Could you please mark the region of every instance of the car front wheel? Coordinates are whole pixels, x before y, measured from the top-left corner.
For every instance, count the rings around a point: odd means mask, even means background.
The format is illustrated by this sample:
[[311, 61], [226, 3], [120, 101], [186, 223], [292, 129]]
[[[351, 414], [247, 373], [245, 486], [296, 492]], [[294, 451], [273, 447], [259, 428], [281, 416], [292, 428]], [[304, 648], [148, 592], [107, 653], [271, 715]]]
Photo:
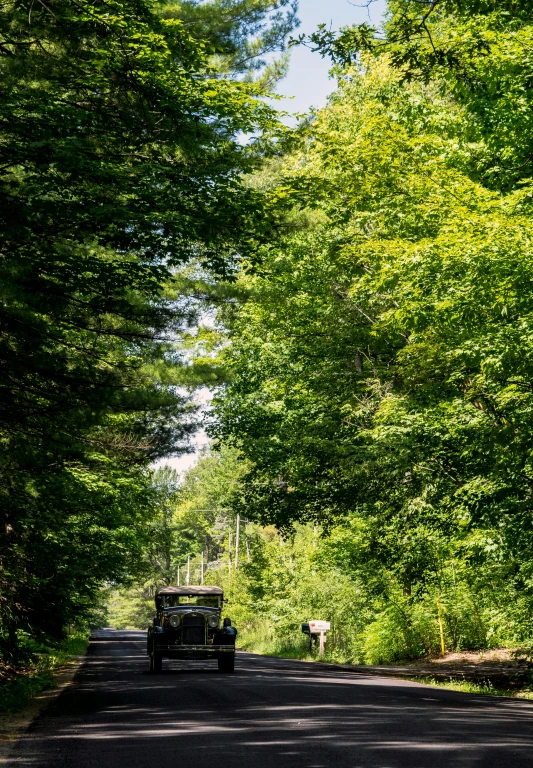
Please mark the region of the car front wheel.
[[235, 660], [235, 656], [233, 653], [230, 653], [219, 656], [218, 661], [218, 670], [225, 673], [234, 672]]

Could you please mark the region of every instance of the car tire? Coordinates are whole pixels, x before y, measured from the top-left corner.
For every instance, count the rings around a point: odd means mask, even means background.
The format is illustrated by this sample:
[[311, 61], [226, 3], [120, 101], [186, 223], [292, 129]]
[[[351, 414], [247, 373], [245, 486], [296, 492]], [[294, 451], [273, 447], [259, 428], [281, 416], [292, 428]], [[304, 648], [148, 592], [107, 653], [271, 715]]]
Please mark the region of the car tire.
[[230, 653], [219, 656], [218, 661], [218, 668], [219, 672], [228, 673], [234, 672], [235, 664], [235, 654]]

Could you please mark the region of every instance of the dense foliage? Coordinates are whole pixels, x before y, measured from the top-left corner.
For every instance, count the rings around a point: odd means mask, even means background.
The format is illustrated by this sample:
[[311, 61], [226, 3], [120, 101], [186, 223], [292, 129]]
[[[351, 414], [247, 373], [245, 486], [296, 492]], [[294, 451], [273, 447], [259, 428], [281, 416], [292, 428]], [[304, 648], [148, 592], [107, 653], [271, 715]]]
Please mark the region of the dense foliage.
[[[289, 0], [186, 0], [158, 7], [125, 0], [88, 6], [64, 2], [4, 5], [3, 149], [4, 243], [2, 386], [6, 407], [0, 419], [3, 444], [2, 615], [5, 654], [29, 625], [49, 634], [90, 605], [103, 580], [131, 585], [112, 597], [110, 618], [118, 626], [146, 626], [155, 588], [182, 578], [187, 560], [192, 578], [225, 584], [244, 643], [304, 654], [298, 623], [314, 616], [333, 621], [330, 653], [337, 658], [384, 661], [453, 649], [531, 642], [530, 619], [533, 602], [533, 430], [533, 304], [531, 4], [482, 0], [391, 0], [382, 32], [365, 25], [335, 33], [322, 26], [307, 43], [334, 58], [338, 87], [327, 105], [283, 136], [270, 109], [256, 97], [283, 69], [283, 60], [265, 68], [263, 56], [282, 45], [296, 18]], [[149, 473], [147, 463], [177, 450], [193, 426], [180, 383], [200, 383], [206, 370], [219, 383], [209, 421], [216, 448], [182, 479], [167, 469]], [[185, 333], [195, 317], [193, 301], [211, 307], [208, 326]], [[261, 138], [246, 145], [237, 140], [242, 133]], [[271, 131], [277, 136], [256, 163]]]
[[255, 82], [263, 88], [267, 88], [286, 72], [287, 56], [272, 58], [273, 53], [284, 50], [286, 38], [298, 25], [296, 0], [211, 0], [207, 3], [200, 0], [178, 0], [164, 5], [161, 11], [164, 18], [179, 19], [189, 34], [208, 45], [211, 57], [211, 65], [219, 72], [232, 77], [238, 77]]
[[426, 526], [426, 551], [434, 559], [426, 565], [426, 583], [415, 582], [410, 594], [405, 592], [403, 577], [370, 548], [378, 542], [390, 546], [394, 528], [373, 531], [359, 511], [338, 520], [326, 529], [320, 525], [295, 523], [290, 531], [251, 522], [245, 515], [244, 494], [248, 465], [237, 450], [224, 448], [220, 452], [204, 455], [181, 481], [169, 468], [158, 471], [155, 483], [163, 502], [151, 526], [152, 543], [144, 552], [145, 578], [136, 584], [113, 592], [108, 601], [108, 624], [120, 628], [146, 628], [154, 616], [154, 597], [157, 587], [164, 583], [186, 582], [188, 572], [192, 584], [211, 583], [223, 586], [229, 602], [225, 610], [239, 630], [239, 645], [255, 651], [300, 657], [316, 656], [318, 649], [301, 632], [300, 623], [318, 617], [332, 622], [326, 651], [329, 659], [362, 663], [380, 663], [440, 653], [442, 641], [447, 651], [515, 645], [529, 639], [528, 596], [520, 593], [508, 570], [478, 560], [476, 572], [467, 556], [476, 545], [476, 531], [469, 536], [462, 530], [447, 538]]
[[[285, 154], [250, 181], [255, 188], [266, 189], [285, 226], [281, 236], [262, 249], [261, 273], [240, 275], [242, 300], [219, 313], [230, 343], [221, 351], [232, 381], [217, 397], [212, 435], [239, 448], [251, 467], [245, 479], [244, 500], [250, 517], [290, 532], [295, 522], [317, 521], [335, 544], [334, 560], [350, 578], [363, 579], [382, 600], [382, 621], [402, 596], [414, 627], [416, 611], [429, 604], [430, 626], [437, 627], [437, 601], [445, 603], [453, 645], [527, 640], [532, 604], [532, 351], [531, 117], [529, 78], [531, 15], [522, 5], [390, 2], [385, 38], [377, 39], [367, 30], [320, 42], [341, 41], [345, 47], [337, 73], [340, 85], [327, 106], [302, 126]], [[451, 631], [469, 618], [476, 617], [477, 630]], [[450, 605], [457, 601], [463, 606], [457, 616]]]
[[[102, 581], [132, 578], [145, 542], [144, 528], [158, 504], [146, 467], [157, 457], [184, 450], [192, 426], [190, 408], [179, 386], [186, 361], [174, 341], [191, 320], [191, 306], [174, 279], [177, 268], [193, 259], [213, 275], [231, 272], [239, 258], [263, 237], [269, 220], [262, 213], [261, 196], [240, 183], [240, 174], [253, 166], [258, 153], [238, 140], [242, 132], [259, 135], [277, 126], [272, 110], [256, 98], [261, 86], [240, 82], [229, 61], [224, 77], [213, 58], [235, 56], [250, 44], [249, 34], [272, 35], [269, 51], [279, 45], [295, 18], [282, 15], [283, 2], [217, 2], [206, 5], [219, 40], [216, 44], [189, 30], [196, 2], [160, 8], [147, 0], [15, 2], [0, 5], [0, 62], [2, 77], [0, 104], [1, 285], [0, 462], [0, 649], [6, 660], [16, 660], [24, 636], [61, 636], [67, 623], [86, 614]], [[264, 46], [247, 56], [250, 68]]]

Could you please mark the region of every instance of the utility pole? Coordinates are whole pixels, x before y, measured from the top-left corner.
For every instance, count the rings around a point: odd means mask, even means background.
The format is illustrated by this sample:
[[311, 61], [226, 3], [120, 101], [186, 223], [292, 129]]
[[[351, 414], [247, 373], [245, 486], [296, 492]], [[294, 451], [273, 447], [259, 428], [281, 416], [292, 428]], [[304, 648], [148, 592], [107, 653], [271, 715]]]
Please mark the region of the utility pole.
[[189, 585], [190, 583], [190, 553], [187, 557], [187, 571], [186, 584]]
[[180, 565], [178, 565], [177, 572], [177, 586], [180, 586]]
[[246, 547], [247, 557], [248, 563], [250, 560], [250, 548], [248, 532], [248, 526], [249, 520], [245, 518], [244, 523], [245, 541]]
[[204, 578], [204, 553], [202, 549], [201, 558], [201, 582], [200, 582], [203, 586]]
[[229, 533], [228, 544], [228, 571], [231, 575], [231, 560], [232, 540], [232, 534], [231, 529]]
[[237, 570], [239, 562], [239, 555], [240, 533], [240, 515], [241, 514], [237, 513], [236, 520], [236, 532], [235, 555], [235, 569]]

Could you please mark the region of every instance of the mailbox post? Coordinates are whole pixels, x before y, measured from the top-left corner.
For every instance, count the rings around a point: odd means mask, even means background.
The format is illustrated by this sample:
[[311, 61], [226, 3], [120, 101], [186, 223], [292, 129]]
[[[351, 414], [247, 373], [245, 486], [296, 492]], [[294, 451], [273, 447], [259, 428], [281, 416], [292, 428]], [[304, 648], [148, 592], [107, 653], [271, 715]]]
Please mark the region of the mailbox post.
[[330, 629], [330, 622], [318, 620], [312, 620], [302, 625], [302, 631], [307, 634], [312, 635], [319, 635], [319, 654], [321, 658], [324, 654], [324, 649], [326, 641], [326, 634]]

